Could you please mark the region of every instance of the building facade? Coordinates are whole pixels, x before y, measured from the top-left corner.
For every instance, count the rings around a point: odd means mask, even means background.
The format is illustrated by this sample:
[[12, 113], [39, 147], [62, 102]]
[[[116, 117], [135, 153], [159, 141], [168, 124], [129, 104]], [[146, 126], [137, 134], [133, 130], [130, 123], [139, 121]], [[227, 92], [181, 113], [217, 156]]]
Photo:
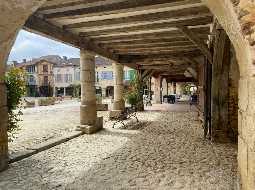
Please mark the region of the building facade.
[[74, 85], [79, 85], [80, 83], [80, 68], [79, 66], [72, 63], [67, 64], [57, 65], [53, 68], [54, 80], [53, 95], [56, 96], [60, 96], [58, 95], [65, 96], [72, 96], [73, 94], [73, 89]]
[[[104, 65], [97, 64], [96, 67], [96, 86], [100, 88], [101, 88], [102, 96], [104, 97], [108, 97], [110, 98], [114, 96], [114, 83], [113, 78], [114, 80], [113, 68], [112, 64], [102, 64]], [[135, 70], [125, 66], [124, 69], [124, 85], [127, 86], [131, 80], [133, 80], [135, 76]]]
[[40, 96], [52, 96], [53, 91], [52, 90], [53, 84], [54, 86], [53, 73], [53, 69], [54, 63], [50, 62], [46, 60], [34, 60], [26, 62], [24, 59], [23, 63], [16, 64], [18, 65], [16, 66], [24, 70], [26, 74], [27, 84], [27, 96], [37, 97]]
[[[48, 55], [50, 56], [45, 56], [29, 61], [24, 60], [20, 63], [15, 62], [14, 65], [24, 70], [26, 74], [27, 78], [27, 94], [26, 96], [30, 97], [53, 96], [73, 96], [75, 87], [80, 86], [80, 58], [73, 58], [67, 59], [67, 57], [62, 57], [54, 55]], [[114, 80], [113, 67], [111, 62], [105, 59], [100, 57], [96, 57], [96, 70], [95, 77], [96, 81], [95, 85], [97, 94], [103, 97], [107, 97], [112, 98], [114, 95]], [[133, 80], [135, 76], [135, 70], [128, 67], [124, 67], [124, 85], [127, 86], [131, 80]]]

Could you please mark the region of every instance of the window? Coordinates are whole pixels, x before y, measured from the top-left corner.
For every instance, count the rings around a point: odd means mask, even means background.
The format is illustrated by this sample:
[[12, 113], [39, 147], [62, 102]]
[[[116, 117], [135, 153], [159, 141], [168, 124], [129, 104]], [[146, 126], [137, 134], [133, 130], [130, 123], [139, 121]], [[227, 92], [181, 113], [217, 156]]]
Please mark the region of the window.
[[27, 72], [30, 73], [34, 73], [35, 71], [35, 65], [30, 65], [32, 66], [27, 66], [26, 69]]
[[112, 80], [113, 78], [113, 72], [111, 71], [102, 71], [100, 77], [101, 80]]
[[124, 80], [130, 80], [130, 76], [128, 71], [124, 71]]
[[124, 80], [129, 80], [127, 81], [132, 80], [135, 78], [135, 70], [127, 70], [129, 71], [125, 71], [124, 74]]
[[80, 73], [81, 72], [77, 71], [75, 73], [75, 79], [76, 81], [80, 81]]
[[48, 73], [48, 65], [43, 65], [43, 72]]
[[32, 75], [28, 75], [27, 77], [27, 81], [28, 85], [35, 85], [36, 81], [35, 77]]
[[61, 83], [62, 81], [62, 74], [58, 74], [55, 76], [55, 80], [57, 83]]
[[48, 86], [48, 76], [44, 76], [43, 84], [46, 86], [47, 84]]
[[68, 83], [72, 82], [72, 75], [70, 74], [65, 74], [64, 77], [64, 82], [67, 83]]
[[31, 83], [35, 82], [35, 80], [34, 76], [30, 75], [32, 76], [29, 76], [29, 82]]

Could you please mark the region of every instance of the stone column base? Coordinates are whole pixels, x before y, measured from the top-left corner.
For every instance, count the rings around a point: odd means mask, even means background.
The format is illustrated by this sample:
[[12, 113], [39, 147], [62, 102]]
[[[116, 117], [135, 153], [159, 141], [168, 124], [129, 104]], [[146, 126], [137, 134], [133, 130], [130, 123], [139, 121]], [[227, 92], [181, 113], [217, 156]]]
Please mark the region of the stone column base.
[[120, 110], [124, 111], [125, 107], [125, 101], [123, 100], [119, 100], [121, 101], [114, 101], [113, 105], [112, 109], [113, 107], [113, 110]]
[[100, 103], [102, 104], [97, 104], [96, 107], [97, 107], [97, 111], [108, 111], [108, 104], [104, 104]]
[[94, 105], [81, 105], [80, 108], [80, 124], [83, 125], [93, 125], [95, 124], [97, 119], [96, 104]]
[[77, 126], [77, 130], [76, 128], [77, 131], [81, 131], [85, 134], [92, 134], [97, 132], [101, 130], [102, 128], [103, 130], [103, 117], [97, 117], [96, 122], [94, 125], [83, 125]]

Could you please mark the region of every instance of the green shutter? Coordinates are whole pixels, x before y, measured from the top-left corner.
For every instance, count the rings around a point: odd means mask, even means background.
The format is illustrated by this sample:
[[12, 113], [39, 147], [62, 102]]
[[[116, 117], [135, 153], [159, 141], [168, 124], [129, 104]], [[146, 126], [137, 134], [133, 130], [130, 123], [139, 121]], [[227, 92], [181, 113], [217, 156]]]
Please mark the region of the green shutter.
[[135, 78], [135, 70], [129, 70], [128, 73], [130, 80], [134, 80]]

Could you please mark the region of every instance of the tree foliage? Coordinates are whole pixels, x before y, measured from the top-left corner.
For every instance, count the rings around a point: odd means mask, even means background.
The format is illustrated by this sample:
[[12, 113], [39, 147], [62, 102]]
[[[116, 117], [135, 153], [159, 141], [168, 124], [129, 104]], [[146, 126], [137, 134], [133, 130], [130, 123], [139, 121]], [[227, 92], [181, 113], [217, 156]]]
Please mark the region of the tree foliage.
[[136, 71], [134, 79], [131, 81], [129, 86], [125, 94], [125, 98], [128, 103], [132, 106], [136, 107], [137, 109], [142, 111], [144, 107], [143, 104], [143, 91], [146, 84], [146, 82], [148, 79], [148, 77], [144, 77], [144, 79], [139, 71]]
[[20, 109], [20, 105], [22, 98], [26, 91], [26, 84], [24, 71], [18, 68], [13, 67], [6, 73], [5, 78], [4, 78], [7, 90], [7, 97], [8, 117], [8, 126], [7, 131], [8, 129], [9, 139], [12, 140], [14, 136], [14, 135], [19, 128], [19, 126], [18, 122], [21, 121], [20, 116], [22, 113]]

